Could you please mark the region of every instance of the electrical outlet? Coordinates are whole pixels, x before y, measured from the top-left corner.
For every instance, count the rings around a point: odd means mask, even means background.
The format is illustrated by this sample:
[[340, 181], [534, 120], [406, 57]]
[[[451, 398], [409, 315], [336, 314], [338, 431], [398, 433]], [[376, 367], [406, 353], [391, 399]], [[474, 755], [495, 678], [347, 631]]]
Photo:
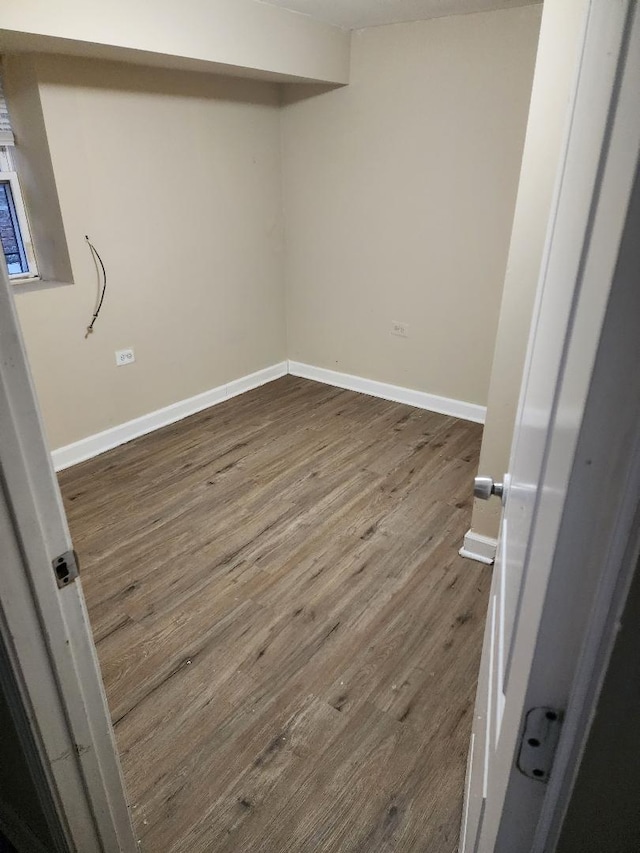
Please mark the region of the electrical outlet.
[[115, 358], [117, 366], [123, 366], [131, 364], [135, 361], [134, 349], [130, 348], [128, 349], [120, 350], [115, 352]]
[[409, 335], [408, 331], [409, 327], [407, 323], [396, 321], [392, 321], [391, 328], [391, 334], [400, 337], [407, 338]]

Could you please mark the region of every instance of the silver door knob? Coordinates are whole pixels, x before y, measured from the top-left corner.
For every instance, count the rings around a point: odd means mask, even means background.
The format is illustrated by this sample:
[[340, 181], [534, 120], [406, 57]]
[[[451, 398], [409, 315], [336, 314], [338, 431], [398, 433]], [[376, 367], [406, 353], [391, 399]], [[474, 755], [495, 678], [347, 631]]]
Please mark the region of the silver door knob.
[[487, 500], [493, 495], [499, 497], [503, 497], [504, 488], [502, 483], [496, 483], [491, 477], [477, 476], [474, 481], [474, 496], [480, 499]]

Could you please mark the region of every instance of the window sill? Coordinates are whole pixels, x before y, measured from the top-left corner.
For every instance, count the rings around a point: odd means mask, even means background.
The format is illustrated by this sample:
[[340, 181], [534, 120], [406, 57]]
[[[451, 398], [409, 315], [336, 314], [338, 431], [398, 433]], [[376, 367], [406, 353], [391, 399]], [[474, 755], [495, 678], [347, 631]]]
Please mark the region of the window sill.
[[16, 294], [69, 286], [74, 282], [66, 282], [54, 280], [45, 280], [38, 276], [29, 276], [31, 277], [14, 278], [10, 279], [13, 291]]
[[33, 283], [41, 280], [41, 277], [38, 275], [33, 275], [26, 274], [22, 275], [10, 275], [9, 277], [10, 283], [16, 285], [20, 285], [24, 283]]

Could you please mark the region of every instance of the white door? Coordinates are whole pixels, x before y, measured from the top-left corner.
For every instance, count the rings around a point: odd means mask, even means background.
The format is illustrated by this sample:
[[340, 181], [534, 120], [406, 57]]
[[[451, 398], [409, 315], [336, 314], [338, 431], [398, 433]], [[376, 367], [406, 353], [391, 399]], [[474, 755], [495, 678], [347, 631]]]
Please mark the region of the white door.
[[[72, 547], [55, 475], [44, 437], [6, 270], [0, 262], [0, 536], [2, 563], [0, 578], [0, 661], [3, 693], [10, 684], [14, 722], [26, 732], [33, 749], [25, 758], [32, 776], [37, 782], [56, 850], [82, 853], [133, 853], [137, 848], [127, 807], [114, 738], [80, 582], [73, 579]], [[25, 814], [15, 813], [15, 830], [29, 832], [29, 803], [25, 803]]]
[[[543, 645], [538, 634], [550, 606], [546, 598], [565, 510], [570, 499], [579, 500], [581, 495], [571, 494], [571, 473], [579, 437], [587, 427], [587, 401], [595, 365], [638, 158], [640, 130], [635, 99], [640, 88], [640, 34], [635, 3], [592, 0], [573, 100], [569, 112], [566, 144], [551, 215], [509, 464], [504, 486], [504, 505], [487, 618], [468, 767], [459, 853], [524, 853], [532, 849], [552, 767], [554, 739], [559, 737], [565, 702], [530, 706], [532, 674]], [[510, 814], [504, 815], [508, 793]], [[539, 695], [561, 696], [551, 690]]]

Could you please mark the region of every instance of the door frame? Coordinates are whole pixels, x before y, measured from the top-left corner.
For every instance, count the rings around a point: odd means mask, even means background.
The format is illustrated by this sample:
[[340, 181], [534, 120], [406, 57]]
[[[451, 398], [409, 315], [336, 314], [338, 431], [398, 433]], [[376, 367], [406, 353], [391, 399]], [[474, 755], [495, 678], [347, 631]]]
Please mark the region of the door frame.
[[58, 589], [51, 561], [73, 547], [43, 428], [6, 269], [0, 263], [0, 540], [2, 544], [3, 571], [0, 583], [0, 637], [15, 688], [14, 701], [20, 701], [36, 747], [30, 758], [33, 774], [49, 791], [50, 822], [67, 850], [83, 853], [133, 853], [137, 848], [127, 804], [114, 736], [80, 580]]
[[[576, 281], [564, 331], [561, 380], [551, 411], [552, 431], [546, 447], [528, 546], [520, 602], [527, 602], [515, 633], [502, 732], [495, 754], [499, 783], [488, 793], [481, 831], [471, 848], [481, 853], [510, 853], [515, 850], [539, 852], [554, 850], [570, 795], [638, 556], [640, 505], [640, 345], [640, 290], [635, 286], [640, 257], [633, 246], [640, 222], [640, 188], [638, 182], [640, 119], [636, 103], [640, 80], [640, 13], [633, 0], [592, 0], [563, 162], [549, 229], [529, 347], [528, 364], [533, 351], [538, 328], [551, 329], [543, 290], [558, 281]], [[549, 783], [531, 781], [515, 766], [527, 711], [535, 707], [559, 709], [565, 717]], [[520, 404], [520, 420], [525, 389], [523, 385]], [[600, 125], [589, 123], [598, 114]]]
[[[608, 149], [602, 163], [602, 181], [594, 215], [589, 250], [585, 257], [582, 288], [585, 293], [596, 290], [599, 277], [610, 275], [611, 284], [606, 301], [600, 308], [603, 314], [598, 345], [560, 529], [540, 632], [541, 636], [549, 637], [553, 624], [556, 644], [564, 650], [558, 660], [538, 643], [527, 699], [556, 691], [566, 710], [563, 729], [534, 841], [535, 853], [555, 848], [590, 731], [640, 553], [640, 289], [637, 284], [640, 267], [640, 114], [637, 109], [637, 96], [640, 89], [640, 10], [634, 1], [627, 4], [627, 25], [621, 51], [615, 109], [611, 110]], [[597, 320], [574, 331], [575, 337], [594, 334]], [[581, 640], [569, 646], [570, 633]], [[567, 690], [567, 670], [574, 677]], [[579, 370], [581, 366], [568, 362], [568, 369]], [[570, 609], [562, 609], [562, 602], [569, 601]]]

